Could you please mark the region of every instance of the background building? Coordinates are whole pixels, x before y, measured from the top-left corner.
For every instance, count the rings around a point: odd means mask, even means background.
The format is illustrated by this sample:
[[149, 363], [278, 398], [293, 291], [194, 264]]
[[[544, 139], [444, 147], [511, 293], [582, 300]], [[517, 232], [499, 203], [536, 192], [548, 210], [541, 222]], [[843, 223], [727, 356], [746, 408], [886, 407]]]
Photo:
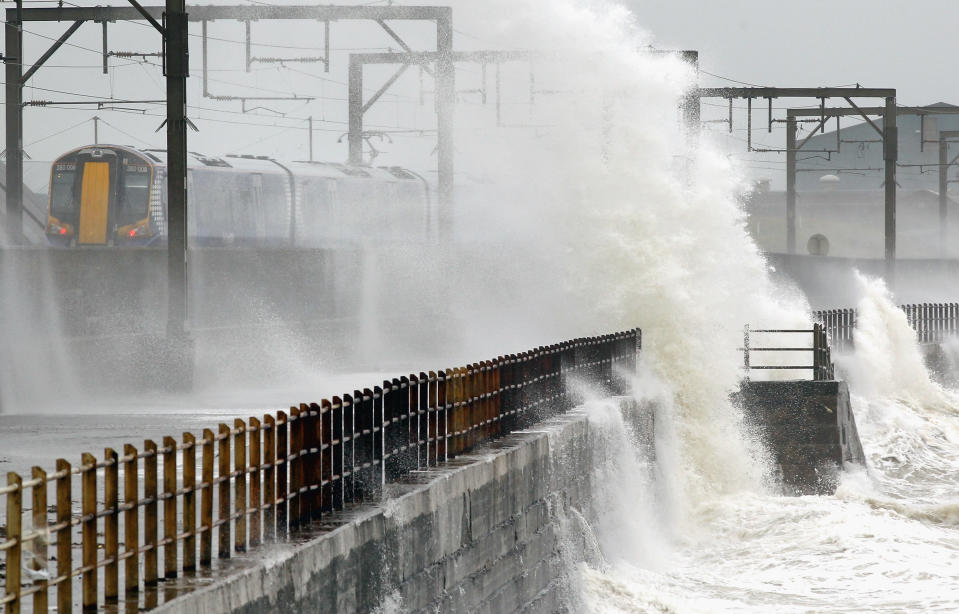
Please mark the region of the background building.
[[[853, 125], [814, 136], [797, 155], [797, 190], [802, 191], [818, 191], [826, 188], [820, 180], [830, 174], [840, 179], [829, 189], [846, 190], [877, 190], [883, 188], [883, 147], [881, 138], [869, 123], [861, 121]], [[959, 115], [929, 113], [898, 115], [899, 167], [897, 171], [897, 182], [900, 188], [905, 190], [928, 189], [938, 192], [938, 141], [940, 131], [959, 131]], [[816, 123], [800, 124], [799, 139], [800, 143]], [[940, 102], [929, 106], [933, 108], [956, 109], [955, 105]], [[959, 177], [959, 166], [950, 169], [950, 179]], [[950, 158], [959, 152], [959, 142], [952, 144]], [[836, 125], [834, 119], [827, 122], [827, 127]], [[851, 120], [845, 117], [843, 123], [849, 124]], [[881, 119], [873, 119], [881, 127]]]

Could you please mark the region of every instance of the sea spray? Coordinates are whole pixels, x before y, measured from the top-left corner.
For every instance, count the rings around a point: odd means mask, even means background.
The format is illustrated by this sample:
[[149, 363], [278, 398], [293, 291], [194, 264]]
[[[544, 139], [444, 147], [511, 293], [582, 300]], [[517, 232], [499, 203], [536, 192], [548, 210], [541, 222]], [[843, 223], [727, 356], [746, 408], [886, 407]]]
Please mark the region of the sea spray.
[[[741, 378], [742, 328], [748, 323], [778, 327], [809, 327], [805, 301], [781, 293], [768, 279], [765, 262], [746, 233], [743, 212], [735, 196], [743, 189], [740, 173], [724, 156], [707, 146], [691, 151], [677, 120], [677, 108], [695, 74], [675, 56], [638, 52], [650, 42], [626, 9], [614, 2], [530, 1], [483, 3], [481, 17], [474, 3], [456, 3], [454, 10], [484, 43], [558, 50], [559, 61], [536, 61], [537, 83], [555, 93], [535, 105], [535, 121], [552, 130], [491, 132], [467, 150], [457, 164], [463, 172], [493, 177], [497, 192], [508, 195], [507, 224], [527, 231], [532, 260], [516, 250], [514, 260], [526, 263], [535, 274], [529, 315], [543, 313], [536, 302], [546, 295], [555, 303], [548, 318], [510, 314], [529, 323], [524, 328], [544, 331], [553, 326], [589, 333], [640, 326], [644, 329], [644, 360], [673, 395], [677, 448], [684, 467], [675, 478], [685, 503], [677, 505], [676, 514], [682, 515], [707, 493], [762, 489], [766, 473], [758, 451], [741, 437], [742, 415], [727, 400]], [[488, 19], [502, 10], [507, 19]]]
[[915, 331], [909, 324], [905, 313], [896, 306], [888, 289], [881, 279], [869, 278], [858, 273], [856, 277], [862, 298], [857, 306], [857, 318], [854, 338], [856, 346], [854, 354], [848, 359], [839, 361], [856, 393], [871, 398], [891, 398], [913, 406], [949, 405], [952, 400], [947, 392], [933, 381], [925, 365]]
[[870, 468], [868, 475], [846, 475], [837, 495], [844, 499], [861, 500], [878, 509], [889, 510], [908, 518], [947, 525], [959, 524], [959, 499], [953, 490], [954, 476], [959, 474], [959, 410], [959, 393], [933, 381], [924, 361], [917, 335], [882, 280], [856, 275], [862, 297], [858, 304], [854, 352], [842, 358], [840, 363], [850, 382], [853, 405]]
[[34, 254], [28, 250], [10, 249], [0, 255], [0, 414], [47, 406], [69, 407], [82, 388], [72, 368], [69, 343], [63, 333], [63, 325], [57, 303], [56, 275], [45, 265], [50, 261], [42, 254]]

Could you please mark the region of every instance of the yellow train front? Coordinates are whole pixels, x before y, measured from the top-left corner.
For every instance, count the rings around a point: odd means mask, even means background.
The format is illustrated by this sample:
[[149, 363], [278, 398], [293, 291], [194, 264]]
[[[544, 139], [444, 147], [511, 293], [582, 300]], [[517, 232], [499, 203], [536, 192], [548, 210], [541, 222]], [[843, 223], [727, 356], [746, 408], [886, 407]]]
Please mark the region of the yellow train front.
[[156, 161], [132, 149], [118, 146], [90, 146], [70, 151], [52, 164], [49, 212], [46, 233], [50, 243], [57, 246], [148, 245], [157, 240], [160, 234], [154, 219], [159, 208], [160, 185]]
[[[190, 243], [198, 246], [323, 247], [351, 242], [420, 242], [430, 237], [433, 224], [430, 189], [426, 180], [411, 171], [396, 167], [352, 166], [320, 162], [282, 162], [268, 157], [246, 156], [210, 157], [191, 152], [188, 158], [188, 223]], [[116, 247], [142, 247], [166, 242], [166, 151], [142, 150], [121, 146], [93, 145], [71, 150], [52, 164], [49, 209], [46, 233], [50, 244], [59, 247], [111, 246]]]

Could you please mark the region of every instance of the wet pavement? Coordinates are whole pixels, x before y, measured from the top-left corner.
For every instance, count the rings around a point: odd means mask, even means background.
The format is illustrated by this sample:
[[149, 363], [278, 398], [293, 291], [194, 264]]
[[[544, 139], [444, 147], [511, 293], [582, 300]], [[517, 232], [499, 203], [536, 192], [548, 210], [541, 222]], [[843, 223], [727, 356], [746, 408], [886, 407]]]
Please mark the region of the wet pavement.
[[326, 377], [321, 381], [304, 388], [245, 391], [238, 390], [199, 394], [189, 397], [175, 397], [156, 394], [98, 402], [78, 401], [73, 409], [68, 398], [61, 406], [40, 408], [35, 412], [19, 411], [13, 414], [0, 414], [0, 477], [11, 471], [28, 478], [34, 465], [53, 472], [58, 458], [62, 458], [75, 465], [79, 464], [82, 453], [88, 452], [100, 459], [106, 447], [122, 452], [123, 444], [131, 444], [141, 450], [146, 439], [161, 443], [164, 436], [170, 436], [180, 441], [185, 431], [199, 436], [205, 428], [216, 430], [218, 424], [227, 423], [232, 427], [234, 419], [262, 418], [303, 402], [315, 402], [359, 388], [370, 387], [383, 381], [383, 373], [353, 373]]

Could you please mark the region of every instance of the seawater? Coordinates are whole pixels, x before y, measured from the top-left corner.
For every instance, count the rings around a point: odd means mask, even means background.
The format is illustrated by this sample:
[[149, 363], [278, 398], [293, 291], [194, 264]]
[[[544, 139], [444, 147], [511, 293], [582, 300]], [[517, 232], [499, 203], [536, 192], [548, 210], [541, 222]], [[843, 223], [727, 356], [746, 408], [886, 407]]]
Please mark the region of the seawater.
[[[634, 524], [616, 514], [601, 514], [593, 527], [600, 543], [628, 544], [627, 548], [606, 548], [604, 561], [579, 566], [587, 611], [598, 613], [641, 612], [699, 613], [720, 612], [959, 612], [959, 499], [955, 487], [959, 463], [959, 395], [932, 382], [919, 361], [918, 345], [904, 318], [876, 282], [866, 282], [855, 354], [841, 358], [840, 367], [850, 378], [853, 406], [868, 465], [847, 469], [834, 496], [783, 497], [770, 492], [720, 491], [693, 503], [678, 519], [656, 481], [669, 479], [643, 447], [633, 441], [614, 404], [598, 402], [591, 407], [591, 423], [607, 455], [596, 471], [597, 495], [613, 498], [612, 509], [639, 508]], [[900, 365], [879, 383], [870, 377], [889, 363]], [[617, 483], [634, 483], [642, 492], [615, 489]], [[672, 442], [662, 437], [658, 444], [668, 456]], [[889, 344], [904, 343], [897, 354], [889, 354]]]

